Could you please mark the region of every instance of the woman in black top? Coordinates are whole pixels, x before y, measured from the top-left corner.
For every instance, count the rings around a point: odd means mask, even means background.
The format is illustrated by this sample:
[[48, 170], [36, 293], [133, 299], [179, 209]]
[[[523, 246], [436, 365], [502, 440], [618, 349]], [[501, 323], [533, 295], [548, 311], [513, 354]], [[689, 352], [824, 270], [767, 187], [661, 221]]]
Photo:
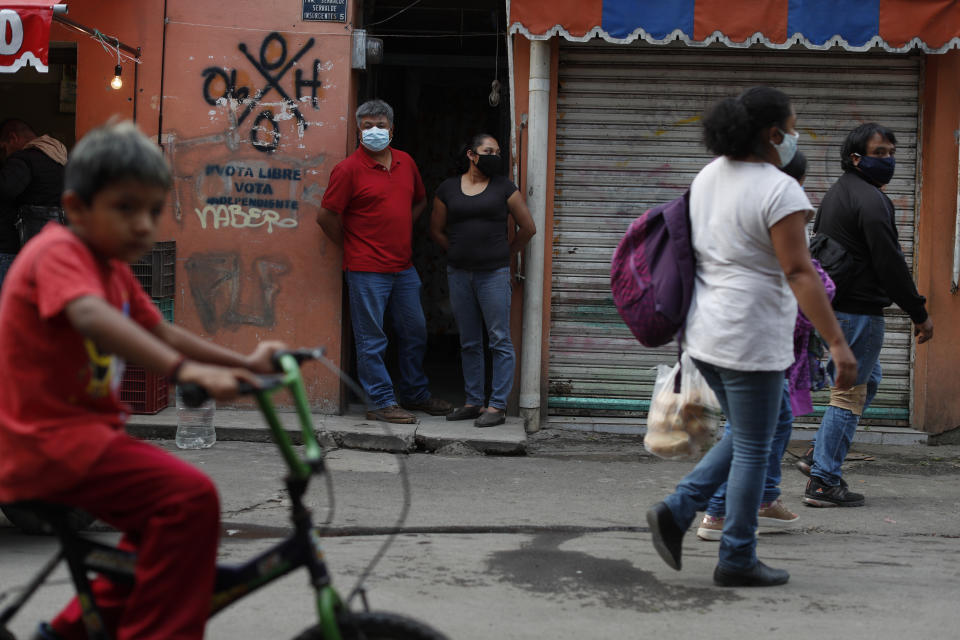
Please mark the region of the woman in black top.
[[[491, 135], [481, 134], [474, 137], [459, 158], [463, 164], [462, 175], [445, 180], [436, 191], [431, 222], [431, 237], [448, 252], [448, 277], [451, 305], [459, 329], [466, 398], [465, 404], [447, 416], [448, 420], [474, 419], [477, 427], [495, 426], [505, 421], [506, 400], [513, 384], [515, 356], [510, 336], [510, 258], [523, 247], [535, 233], [535, 225], [516, 185], [503, 176], [499, 145]], [[483, 336], [484, 324], [487, 331], [492, 358], [492, 381], [489, 402], [485, 402]], [[508, 216], [517, 228], [512, 241], [508, 237]]]

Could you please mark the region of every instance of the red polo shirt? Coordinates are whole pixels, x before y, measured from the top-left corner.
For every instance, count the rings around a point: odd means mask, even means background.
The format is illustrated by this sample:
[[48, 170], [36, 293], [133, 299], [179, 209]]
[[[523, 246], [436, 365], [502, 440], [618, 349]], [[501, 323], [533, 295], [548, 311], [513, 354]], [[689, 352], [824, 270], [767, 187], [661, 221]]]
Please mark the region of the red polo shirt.
[[394, 273], [412, 267], [412, 206], [425, 198], [425, 189], [415, 162], [407, 153], [391, 148], [392, 164], [389, 170], [372, 158], [361, 146], [353, 153], [334, 167], [320, 206], [341, 216], [343, 228], [343, 270], [384, 273]]

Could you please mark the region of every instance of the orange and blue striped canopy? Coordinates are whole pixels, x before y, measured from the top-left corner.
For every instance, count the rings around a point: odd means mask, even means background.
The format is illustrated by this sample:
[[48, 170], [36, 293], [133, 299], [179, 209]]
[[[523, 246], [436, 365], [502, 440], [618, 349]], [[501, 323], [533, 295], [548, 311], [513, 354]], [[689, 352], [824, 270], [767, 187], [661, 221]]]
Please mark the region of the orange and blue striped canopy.
[[547, 39], [557, 35], [569, 40], [584, 41], [597, 37], [616, 43], [627, 43], [640, 39], [657, 45], [679, 40], [691, 45], [706, 45], [717, 42], [736, 47], [744, 47], [759, 43], [777, 49], [800, 45], [813, 49], [826, 49], [837, 46], [853, 51], [865, 51], [875, 47], [896, 53], [918, 48], [928, 53], [941, 53], [960, 46], [960, 0], [537, 0], [509, 0], [510, 32], [523, 34], [531, 39]]

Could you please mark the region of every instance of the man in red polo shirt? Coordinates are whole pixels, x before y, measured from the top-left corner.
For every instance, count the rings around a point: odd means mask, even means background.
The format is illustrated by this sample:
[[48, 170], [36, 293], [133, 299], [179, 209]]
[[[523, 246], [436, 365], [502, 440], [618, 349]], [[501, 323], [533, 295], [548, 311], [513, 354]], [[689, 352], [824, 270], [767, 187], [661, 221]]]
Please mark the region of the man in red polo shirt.
[[[367, 418], [396, 423], [413, 423], [418, 420], [411, 411], [419, 410], [434, 415], [445, 415], [453, 409], [450, 403], [431, 396], [422, 366], [427, 340], [425, 319], [420, 302], [421, 281], [412, 263], [412, 227], [426, 205], [425, 190], [418, 170], [411, 156], [389, 146], [393, 135], [393, 109], [382, 100], [371, 100], [361, 105], [355, 112], [361, 140], [357, 150], [334, 167], [317, 214], [317, 222], [330, 240], [343, 248], [343, 269], [345, 273], [357, 356], [358, 377], [369, 402]], [[383, 360], [388, 341], [384, 328], [385, 313], [390, 313], [398, 344], [398, 382], [396, 392]]]

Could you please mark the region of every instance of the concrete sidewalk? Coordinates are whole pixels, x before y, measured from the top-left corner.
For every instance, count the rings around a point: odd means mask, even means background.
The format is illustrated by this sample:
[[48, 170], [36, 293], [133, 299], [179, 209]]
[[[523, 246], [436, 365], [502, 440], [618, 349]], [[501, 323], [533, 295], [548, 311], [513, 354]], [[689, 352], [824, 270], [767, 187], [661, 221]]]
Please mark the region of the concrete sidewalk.
[[[352, 407], [348, 415], [311, 414], [315, 434], [324, 446], [397, 453], [450, 451], [462, 455], [523, 455], [526, 451], [527, 441], [522, 419], [517, 417], [508, 417], [505, 424], [487, 428], [475, 428], [472, 420], [448, 421], [442, 416], [432, 416], [418, 412], [419, 423], [413, 424], [393, 424], [365, 419], [365, 411], [358, 407]], [[258, 410], [228, 409], [217, 409], [214, 421], [218, 441], [269, 442], [272, 435]], [[170, 407], [154, 415], [132, 415], [128, 422], [127, 431], [133, 436], [144, 439], [174, 439], [177, 425], [177, 409]], [[294, 443], [302, 443], [301, 430], [295, 412], [279, 413], [282, 425]]]

